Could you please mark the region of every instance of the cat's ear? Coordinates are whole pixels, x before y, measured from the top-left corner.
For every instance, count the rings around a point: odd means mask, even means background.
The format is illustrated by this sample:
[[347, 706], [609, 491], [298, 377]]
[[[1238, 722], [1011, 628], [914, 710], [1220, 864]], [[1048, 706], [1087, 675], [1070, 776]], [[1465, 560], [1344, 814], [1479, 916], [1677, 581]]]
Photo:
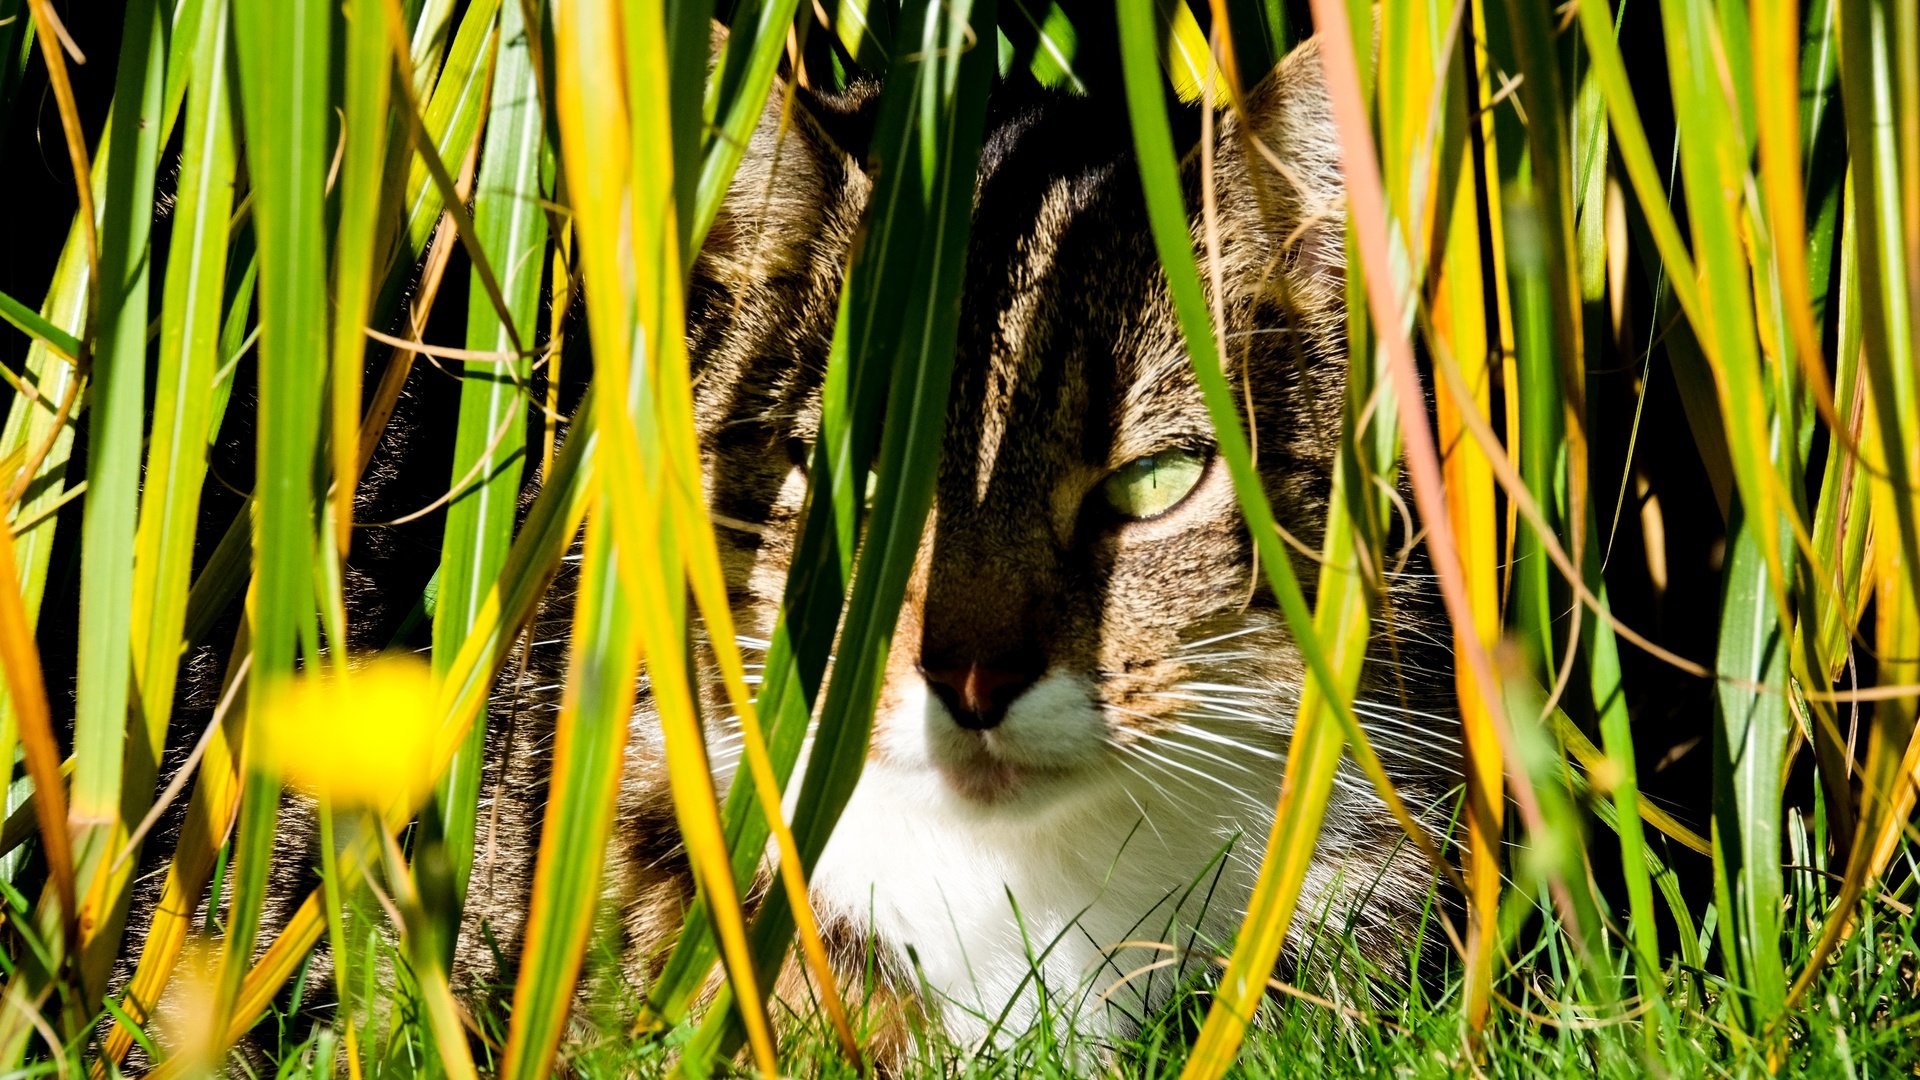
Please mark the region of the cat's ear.
[[1339, 140], [1323, 78], [1317, 40], [1310, 39], [1297, 47], [1247, 93], [1239, 107], [1227, 110], [1219, 126], [1214, 182], [1225, 241], [1234, 248], [1235, 280], [1294, 311], [1316, 330], [1332, 334], [1344, 318], [1345, 198], [1339, 155]]
[[785, 274], [802, 273], [848, 227], [848, 214], [857, 219], [868, 186], [858, 164], [870, 139], [876, 88], [860, 84], [842, 93], [820, 94], [776, 79], [760, 119], [748, 142], [731, 185], [694, 265], [694, 281], [738, 293]]

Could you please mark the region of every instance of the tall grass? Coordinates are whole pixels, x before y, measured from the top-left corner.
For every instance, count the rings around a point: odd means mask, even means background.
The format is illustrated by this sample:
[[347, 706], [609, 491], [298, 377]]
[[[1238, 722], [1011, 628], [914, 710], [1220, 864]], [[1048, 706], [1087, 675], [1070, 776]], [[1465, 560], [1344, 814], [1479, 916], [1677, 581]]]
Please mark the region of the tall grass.
[[[1643, 0], [1275, 3], [698, 0], [128, 0], [108, 11], [0, 0], [0, 129], [7, 131], [9, 242], [0, 550], [0, 759], [9, 763], [0, 1073], [106, 1073], [138, 1047], [165, 1074], [204, 1070], [286, 999], [317, 992], [308, 954], [328, 936], [340, 1010], [300, 1047], [305, 1068], [548, 1075], [558, 1056], [593, 1070], [566, 1030], [588, 964], [638, 674], [657, 708], [697, 900], [659, 978], [620, 1020], [636, 1040], [611, 1069], [859, 1068], [859, 986], [833, 987], [805, 884], [860, 773], [892, 635], [934, 489], [980, 145], [995, 78], [1105, 96], [1128, 117], [1158, 255], [1264, 575], [1308, 667], [1259, 886], [1218, 982], [1122, 1051], [1143, 1073], [1223, 1076], [1250, 1035], [1298, 902], [1336, 766], [1352, 756], [1462, 903], [1440, 906], [1447, 992], [1400, 1007], [1402, 1036], [1453, 1069], [1783, 1067], [1849, 1031], [1903, 1031], [1897, 954], [1911, 947], [1920, 678], [1920, 6], [1897, 0]], [[826, 84], [879, 81], [869, 216], [841, 296], [803, 529], [757, 691], [744, 673], [701, 485], [684, 323], [688, 275], [759, 118], [797, 79]], [[1231, 110], [1295, 43], [1313, 32], [1341, 141], [1349, 220], [1347, 409], [1316, 582], [1300, 582], [1257, 476], [1196, 215], [1211, 214], [1211, 152], [1176, 146], [1169, 109]], [[447, 966], [474, 860], [487, 699], [564, 557], [583, 534], [577, 613], [524, 951], [493, 1028], [451, 995]], [[348, 570], [363, 532], [354, 494], [422, 355], [460, 376], [437, 566], [418, 608], [430, 626], [431, 677], [349, 650]], [[1363, 660], [1396, 630], [1382, 596], [1408, 512], [1448, 614], [1465, 760], [1454, 833], [1434, 836], [1401, 806], [1353, 708]], [[301, 855], [275, 845], [289, 739], [320, 804], [324, 884], [259, 941], [269, 878]], [[746, 736], [745, 771], [722, 793], [708, 764], [689, 643], [700, 625]], [[832, 1053], [777, 1046], [766, 993], [796, 944], [820, 1000]], [[214, 657], [221, 705], [201, 733], [174, 723], [185, 658]], [[224, 430], [246, 432], [251, 488], [237, 501], [208, 461]], [[563, 361], [591, 356], [592, 385], [570, 418], [558, 414]], [[165, 993], [203, 1003], [159, 1046], [148, 1028]], [[405, 748], [430, 770], [369, 795], [363, 781]], [[392, 730], [336, 725], [311, 699], [393, 716]], [[1268, 1061], [1313, 1022], [1255, 1036], [1245, 1067]], [[751, 913], [742, 907], [771, 843], [779, 886]], [[157, 907], [130, 922], [139, 866], [161, 875]], [[389, 940], [405, 949], [400, 985], [372, 981]], [[182, 804], [185, 824], [157, 855], [150, 834]]]

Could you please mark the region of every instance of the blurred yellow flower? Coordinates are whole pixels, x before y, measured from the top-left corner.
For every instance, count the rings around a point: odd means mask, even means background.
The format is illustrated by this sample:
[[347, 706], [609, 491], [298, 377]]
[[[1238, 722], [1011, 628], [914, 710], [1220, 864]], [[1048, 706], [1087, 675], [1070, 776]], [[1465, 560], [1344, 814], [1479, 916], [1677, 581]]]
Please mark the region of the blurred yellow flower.
[[410, 808], [422, 801], [433, 783], [433, 748], [438, 721], [435, 682], [427, 665], [406, 654], [385, 655], [340, 675], [330, 672], [295, 677], [274, 697], [259, 725], [261, 767], [277, 772], [284, 782], [335, 802], [384, 809], [402, 801]]

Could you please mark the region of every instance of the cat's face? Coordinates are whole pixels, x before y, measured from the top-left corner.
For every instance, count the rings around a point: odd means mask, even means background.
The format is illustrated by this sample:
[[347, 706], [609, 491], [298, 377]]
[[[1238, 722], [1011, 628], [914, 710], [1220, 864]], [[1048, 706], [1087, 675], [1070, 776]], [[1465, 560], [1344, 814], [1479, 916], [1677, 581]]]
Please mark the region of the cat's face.
[[[929, 794], [984, 815], [1028, 816], [1142, 779], [1178, 780], [1182, 769], [1232, 777], [1207, 759], [1240, 761], [1278, 746], [1299, 684], [1300, 662], [1254, 564], [1250, 542], [1166, 293], [1146, 221], [1124, 116], [1114, 104], [1053, 97], [995, 106], [981, 164], [955, 366], [935, 502], [897, 629], [876, 720], [869, 766], [925, 777]], [[745, 632], [768, 634], [795, 543], [840, 277], [869, 189], [864, 176], [817, 131], [796, 123], [782, 136], [763, 124], [696, 276], [694, 339], [708, 485]], [[1219, 275], [1229, 372], [1252, 412], [1260, 470], [1282, 527], [1317, 548], [1344, 381], [1339, 177], [1314, 55], [1292, 57], [1249, 103], [1248, 121], [1227, 120], [1214, 135]], [[1266, 152], [1254, 149], [1236, 124], [1249, 123]], [[1205, 227], [1196, 213], [1193, 234], [1205, 259]], [[1200, 204], [1197, 150], [1191, 205]]]

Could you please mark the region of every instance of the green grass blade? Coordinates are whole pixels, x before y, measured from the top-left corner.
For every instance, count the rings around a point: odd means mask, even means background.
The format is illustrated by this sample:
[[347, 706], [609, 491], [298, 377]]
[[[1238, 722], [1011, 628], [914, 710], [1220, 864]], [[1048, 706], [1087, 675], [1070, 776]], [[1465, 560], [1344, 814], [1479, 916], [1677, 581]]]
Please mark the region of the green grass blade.
[[[329, 341], [324, 188], [331, 148], [327, 86], [330, 50], [328, 5], [319, 0], [291, 0], [287, 3], [238, 5], [235, 14], [235, 41], [260, 270], [259, 400], [252, 620], [252, 670], [248, 688], [250, 725], [263, 722], [263, 705], [293, 670], [297, 638], [314, 613], [315, 502], [314, 477], [320, 418], [324, 413], [324, 366], [311, 361], [312, 343]], [[224, 1031], [253, 951], [274, 841], [279, 791], [276, 779], [249, 764], [234, 851], [232, 890], [213, 1031]]]
[[[93, 887], [114, 857], [132, 821], [122, 821], [122, 775], [132, 671], [131, 589], [146, 389], [146, 330], [149, 317], [151, 203], [160, 142], [166, 32], [165, 17], [157, 0], [136, 0], [127, 7], [115, 92], [118, 105], [105, 136], [108, 160], [100, 209], [101, 273], [89, 408], [88, 502], [81, 535], [80, 629], [74, 745], [75, 767], [69, 810], [75, 836], [77, 870], [83, 890], [82, 946], [102, 933], [117, 939], [119, 891]], [[103, 990], [115, 942], [86, 956], [81, 969], [82, 994], [89, 1000]], [[150, 786], [157, 762], [152, 744], [143, 739], [133, 746], [132, 775]], [[129, 807], [136, 821], [146, 798], [142, 792]]]
[[[134, 548], [131, 617], [134, 684], [138, 689], [122, 807], [137, 820], [149, 806], [174, 702], [199, 506], [207, 467], [207, 430], [211, 425], [236, 164], [228, 84], [228, 20], [225, 5], [213, 3], [193, 21], [198, 37], [192, 48], [191, 103], [187, 110], [173, 237], [169, 249], [160, 324], [159, 358], [155, 370], [154, 417]], [[132, 854], [115, 851], [105, 892], [119, 897], [138, 862]], [[119, 950], [121, 913], [101, 936], [88, 963], [106, 966]]]
[[[856, 264], [843, 295], [822, 394], [821, 431], [810, 462], [807, 501], [801, 533], [767, 653], [756, 707], [765, 725], [769, 755], [777, 780], [785, 784], [800, 753], [840, 622], [851, 576], [868, 476], [878, 439], [892, 369], [866, 357], [882, 355], [901, 334], [906, 292], [891, 293], [859, 308], [858, 323], [849, 305], [857, 291], [892, 287], [882, 283], [906, 278], [863, 277], [876, 272]], [[705, 982], [718, 955], [703, 901], [696, 900], [668, 963], [649, 990], [649, 1023], [676, 1023]], [[738, 782], [730, 791], [723, 812], [737, 888], [746, 889], [763, 858], [770, 831], [750, 783]], [[893, 233], [882, 231], [871, 243], [876, 253], [885, 250]]]
[[606, 513], [590, 518], [573, 627], [573, 658], [553, 751], [553, 771], [525, 941], [520, 957], [521, 973], [514, 996], [514, 1022], [501, 1075], [510, 1079], [546, 1075], [565, 1019], [602, 886], [601, 863], [612, 821], [611, 810], [619, 782], [622, 752], [634, 702], [634, 671], [640, 660], [641, 637], [630, 606], [621, 594]]
[[[1722, 676], [1748, 680], [1743, 689], [1721, 685], [1716, 743], [1716, 840], [1716, 891], [1722, 901], [1722, 938], [1734, 984], [1747, 994], [1742, 1012], [1750, 1031], [1770, 1022], [1787, 995], [1779, 948], [1781, 761], [1787, 735], [1785, 666], [1792, 635], [1790, 531], [1799, 531], [1785, 488], [1800, 482], [1794, 442], [1774, 433], [1793, 405], [1764, 384], [1755, 338], [1757, 317], [1737, 208], [1722, 193], [1745, 182], [1749, 146], [1719, 118], [1741, 104], [1726, 98], [1728, 88], [1713, 48], [1718, 33], [1713, 14], [1703, 2], [1662, 5], [1675, 105], [1680, 127], [1682, 173], [1704, 289], [1706, 325], [1699, 328], [1715, 375], [1740, 502], [1725, 584], [1719, 665]], [[1753, 684], [1768, 688], [1756, 696]]]
[[[1134, 138], [1153, 234], [1200, 386], [1262, 567], [1309, 674], [1289, 748], [1283, 799], [1234, 952], [1185, 1070], [1187, 1077], [1220, 1076], [1231, 1062], [1279, 955], [1317, 835], [1325, 798], [1350, 723], [1337, 728], [1330, 722], [1349, 714], [1352, 689], [1364, 651], [1367, 604], [1355, 608], [1358, 580], [1346, 581], [1323, 597], [1323, 623], [1310, 613], [1281, 538], [1252, 456], [1233, 390], [1224, 373], [1211, 316], [1196, 267], [1187, 212], [1159, 77], [1151, 5], [1122, 0], [1119, 9], [1123, 67]], [[1346, 546], [1354, 542], [1354, 530], [1329, 524], [1327, 544]], [[1322, 629], [1344, 631], [1333, 649], [1320, 635]], [[1329, 560], [1327, 568], [1356, 565], [1349, 546], [1346, 560]]]
[[[471, 145], [488, 110], [487, 90], [500, 0], [478, 0], [467, 7], [420, 118], [430, 142], [443, 161], [459, 162]], [[397, 263], [409, 264], [420, 256], [446, 207], [443, 191], [417, 150], [408, 176], [403, 204], [405, 246], [395, 254]], [[435, 69], [430, 66], [415, 68], [415, 79], [429, 78]]]
[[78, 338], [62, 329], [10, 296], [0, 293], [0, 317], [51, 349], [62, 359], [72, 363], [81, 351], [81, 344]]
[[1753, 1031], [1758, 1032], [1783, 1006], [1786, 993], [1784, 966], [1780, 955], [1782, 882], [1780, 869], [1781, 777], [1789, 725], [1786, 709], [1786, 669], [1788, 654], [1756, 529], [1747, 526], [1742, 504], [1731, 543], [1721, 618], [1718, 670], [1723, 679], [1716, 693], [1714, 829], [1716, 901], [1721, 911], [1720, 931], [1729, 984], [1741, 993], [1741, 1011]]
[[363, 331], [380, 242], [379, 225], [387, 184], [385, 172], [393, 64], [382, 10], [373, 0], [357, 0], [344, 11], [344, 63], [341, 155], [332, 266], [334, 309], [330, 353], [329, 455], [332, 463], [332, 505], [336, 528], [334, 544], [343, 559], [350, 550], [352, 513], [358, 477], [359, 429], [366, 339]]
[[[490, 115], [475, 196], [474, 223], [481, 245], [500, 278], [503, 295], [517, 325], [511, 332], [492, 305], [479, 301], [479, 282], [470, 291], [466, 348], [502, 354], [534, 341], [547, 236], [547, 216], [542, 204], [542, 172], [550, 172], [541, 106], [521, 4], [515, 2], [503, 7]], [[516, 501], [525, 469], [526, 413], [525, 384], [532, 370], [530, 357], [505, 362], [468, 364], [462, 374], [460, 413], [450, 482], [460, 490], [448, 508], [433, 629], [435, 667], [444, 672], [471, 628], [473, 617], [502, 568], [512, 539]], [[440, 820], [457, 892], [463, 896], [472, 863], [485, 728], [475, 724], [438, 797]]]
[[[596, 483], [596, 441], [590, 392], [577, 409], [574, 436], [565, 442], [510, 551], [504, 568], [475, 617], [473, 629], [440, 684], [441, 732], [435, 746], [439, 761], [448, 761], [482, 713], [512, 646], [535, 613], [564, 556], [578, 534]], [[226, 1035], [236, 1040], [259, 1019], [322, 935], [325, 926], [323, 897], [318, 889], [296, 910], [272, 946], [246, 975]], [[205, 782], [195, 786], [195, 807], [207, 793], [207, 815], [189, 820], [207, 823], [200, 831], [214, 841], [192, 852], [205, 861], [187, 869], [199, 871], [198, 886], [184, 873], [177, 891], [172, 880], [181, 860], [170, 873], [168, 896], [197, 897], [214, 862], [214, 850], [232, 815], [231, 794], [209, 793]], [[150, 967], [143, 954], [142, 973], [150, 971], [152, 1000], [166, 984], [181, 937], [166, 940]], [[239, 773], [231, 770], [215, 784], [238, 785]], [[190, 917], [194, 903], [183, 899], [178, 910]], [[221, 778], [211, 751], [205, 767]], [[170, 923], [177, 935], [185, 936], [179, 920]], [[228, 727], [236, 733], [240, 725], [230, 716]]]
[[[874, 143], [879, 178], [870, 205], [867, 238], [846, 280], [843, 315], [850, 364], [892, 370], [874, 502], [832, 675], [798, 800], [792, 830], [801, 858], [810, 870], [861, 773], [885, 658], [931, 499], [957, 332], [958, 308], [934, 298], [957, 295], [965, 256], [975, 174], [994, 59], [991, 49], [962, 47], [971, 27], [992, 25], [992, 4], [933, 6], [911, 2], [900, 10], [893, 66], [882, 98]], [[794, 933], [793, 916], [783, 893], [769, 894], [752, 928], [755, 963], [761, 979], [771, 981]], [[710, 1018], [688, 1049], [689, 1058], [702, 1059], [733, 1044], [718, 1016]], [[834, 480], [852, 492], [851, 476]]]
[[[1905, 57], [1913, 39], [1900, 37], [1900, 17], [1891, 4], [1864, 0], [1839, 6], [1840, 78], [1852, 165], [1851, 204], [1859, 213], [1854, 236], [1863, 366], [1870, 398], [1862, 447], [1870, 466], [1873, 539], [1871, 565], [1879, 678], [1886, 685], [1911, 686], [1920, 680], [1920, 492], [1914, 485], [1920, 477], [1920, 388], [1916, 388], [1916, 332], [1913, 296], [1915, 222], [1911, 220], [1920, 173], [1908, 156], [1914, 148], [1901, 138], [1902, 121], [1915, 107]], [[1901, 694], [1875, 704], [1869, 731], [1858, 830], [1829, 918], [1806, 966], [1793, 985], [1789, 1000], [1798, 1000], [1816, 978], [1824, 962], [1854, 925], [1850, 916], [1863, 893], [1893, 855], [1914, 807], [1915, 787], [1903, 778], [1913, 768], [1916, 695]]]
[[749, 0], [733, 14], [721, 70], [713, 81], [718, 107], [712, 138], [698, 172], [690, 250], [699, 250], [726, 197], [734, 174], [756, 125], [760, 122], [778, 64], [783, 55], [787, 32], [799, 7], [798, 0]]

